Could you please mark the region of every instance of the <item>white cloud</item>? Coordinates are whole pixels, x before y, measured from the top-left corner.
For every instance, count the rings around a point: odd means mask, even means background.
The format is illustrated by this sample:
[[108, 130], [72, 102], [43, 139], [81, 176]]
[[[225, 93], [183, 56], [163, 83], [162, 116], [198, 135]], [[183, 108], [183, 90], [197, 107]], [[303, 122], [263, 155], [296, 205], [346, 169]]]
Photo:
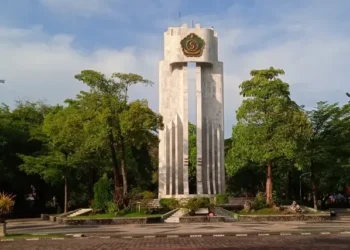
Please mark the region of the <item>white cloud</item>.
[[121, 0], [38, 0], [42, 5], [55, 12], [67, 14], [67, 13], [82, 16], [88, 17], [97, 14], [104, 14], [111, 13], [111, 2], [118, 2]]
[[[276, 22], [268, 25], [249, 26], [250, 18], [240, 13], [236, 6], [219, 16], [214, 15], [193, 17], [199, 23], [216, 27], [219, 34], [219, 57], [224, 63], [225, 77], [225, 116], [226, 136], [230, 136], [232, 125], [235, 121], [235, 112], [241, 101], [238, 85], [249, 76], [249, 70], [270, 67], [283, 68], [286, 72], [284, 79], [291, 84], [292, 97], [300, 104], [312, 106], [319, 100], [346, 101], [344, 93], [350, 90], [346, 81], [349, 68], [348, 58], [350, 58], [350, 32], [342, 32], [337, 29], [350, 27], [350, 22], [338, 24], [334, 17], [341, 16], [343, 9], [348, 9], [350, 5], [346, 2], [341, 6], [329, 6], [315, 1], [304, 7], [287, 13], [281, 6], [281, 12], [276, 14]], [[144, 32], [138, 36], [144, 43], [143, 48], [130, 47], [118, 49], [101, 48], [88, 53], [73, 46], [74, 36], [63, 34], [50, 35], [44, 32], [41, 25], [31, 28], [23, 29], [0, 27], [0, 79], [6, 79], [6, 84], [0, 87], [0, 99], [10, 104], [14, 98], [25, 97], [31, 99], [45, 98], [51, 103], [61, 102], [68, 97], [73, 97], [84, 86], [73, 79], [75, 74], [86, 68], [102, 71], [108, 75], [113, 72], [133, 72], [138, 73], [156, 82], [154, 87], [133, 89], [132, 98], [147, 98], [154, 109], [158, 110], [158, 62], [162, 56], [162, 45], [163, 33], [158, 34]], [[86, 11], [90, 15], [96, 14], [114, 1], [84, 0]], [[164, 18], [163, 22], [155, 21], [156, 26], [162, 25], [165, 31], [167, 25], [176, 23], [174, 19]], [[69, 1], [49, 0], [42, 0], [57, 10], [63, 6], [57, 4]], [[165, 6], [148, 7], [147, 13], [155, 13]], [[69, 5], [71, 9], [82, 7], [79, 5]], [[329, 8], [327, 13], [323, 8]]]

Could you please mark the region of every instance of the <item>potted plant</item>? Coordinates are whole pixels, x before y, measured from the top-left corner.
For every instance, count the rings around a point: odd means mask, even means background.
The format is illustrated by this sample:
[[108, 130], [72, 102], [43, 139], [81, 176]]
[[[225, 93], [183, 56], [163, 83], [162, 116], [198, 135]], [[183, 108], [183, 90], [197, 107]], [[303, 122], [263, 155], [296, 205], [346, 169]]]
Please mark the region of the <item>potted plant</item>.
[[5, 220], [11, 212], [15, 203], [14, 198], [15, 197], [14, 195], [6, 194], [3, 192], [4, 193], [0, 193], [0, 237], [2, 237], [6, 236], [6, 224]]

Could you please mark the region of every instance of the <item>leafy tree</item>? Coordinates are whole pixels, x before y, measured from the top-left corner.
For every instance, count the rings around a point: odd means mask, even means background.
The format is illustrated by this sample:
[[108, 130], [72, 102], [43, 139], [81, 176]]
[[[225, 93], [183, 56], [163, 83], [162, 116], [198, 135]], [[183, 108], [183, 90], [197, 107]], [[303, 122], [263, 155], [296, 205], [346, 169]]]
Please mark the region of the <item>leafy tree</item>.
[[75, 100], [68, 100], [69, 103], [78, 109], [84, 120], [84, 129], [86, 136], [83, 144], [83, 148], [88, 151], [94, 151], [108, 148], [113, 168], [114, 190], [114, 200], [118, 206], [125, 204], [125, 200], [128, 188], [127, 167], [127, 153], [128, 147], [133, 147], [139, 148], [144, 144], [155, 138], [151, 134], [162, 128], [162, 118], [150, 109], [147, 102], [138, 100], [128, 104], [128, 88], [137, 83], [151, 84], [151, 82], [136, 74], [127, 74], [117, 73], [113, 74], [111, 78], [107, 78], [101, 73], [91, 70], [85, 70], [74, 77], [79, 80], [88, 85], [90, 88], [89, 92], [81, 92]]
[[21, 157], [24, 162], [20, 168], [30, 174], [39, 174], [47, 183], [56, 184], [60, 183], [63, 178], [64, 184], [64, 212], [68, 213], [68, 179], [72, 174], [73, 168], [76, 168], [79, 161], [78, 155], [75, 155], [81, 142], [82, 132], [82, 122], [74, 109], [68, 107], [68, 108], [57, 107], [47, 114], [42, 125], [42, 130], [47, 137], [45, 141], [45, 148], [42, 148], [42, 152], [36, 156], [31, 156], [21, 155]]
[[[40, 179], [38, 175], [32, 175], [28, 176], [25, 172], [21, 171], [19, 167], [22, 163], [22, 161], [18, 154], [29, 155], [35, 155], [39, 153], [44, 143], [44, 134], [41, 129], [42, 123], [46, 114], [53, 108], [41, 102], [18, 101], [15, 108], [12, 111], [8, 106], [4, 105], [0, 108], [0, 136], [2, 140], [0, 147], [0, 189], [12, 193], [16, 194], [16, 204], [14, 208], [14, 213], [18, 216], [31, 216], [35, 214], [39, 214], [45, 203], [45, 197], [52, 191], [47, 189], [47, 184]], [[31, 191], [32, 185], [36, 190], [35, 200], [31, 202], [27, 200], [28, 195]]]
[[329, 104], [326, 102], [318, 102], [316, 108], [310, 111], [306, 111], [307, 116], [312, 126], [312, 135], [304, 138], [300, 144], [298, 152], [298, 165], [304, 172], [311, 172], [311, 179], [314, 203], [314, 207], [317, 208], [317, 187], [321, 182], [317, 183], [317, 180], [321, 181], [326, 177], [328, 183], [331, 181], [325, 176], [336, 176], [337, 172], [349, 164], [350, 154], [350, 105], [348, 104], [341, 107], [336, 103], [334, 104]]
[[233, 144], [228, 156], [227, 164], [228, 174], [232, 176], [236, 171], [251, 162], [267, 165], [266, 191], [266, 204], [272, 205], [272, 170], [274, 162], [281, 157], [292, 158], [296, 148], [296, 138], [308, 132], [309, 125], [305, 116], [296, 103], [290, 100], [289, 85], [277, 77], [285, 72], [282, 70], [271, 67], [268, 69], [251, 71], [251, 79], [243, 82], [240, 86], [241, 94], [245, 99], [237, 112], [237, 124], [233, 129], [232, 138]]

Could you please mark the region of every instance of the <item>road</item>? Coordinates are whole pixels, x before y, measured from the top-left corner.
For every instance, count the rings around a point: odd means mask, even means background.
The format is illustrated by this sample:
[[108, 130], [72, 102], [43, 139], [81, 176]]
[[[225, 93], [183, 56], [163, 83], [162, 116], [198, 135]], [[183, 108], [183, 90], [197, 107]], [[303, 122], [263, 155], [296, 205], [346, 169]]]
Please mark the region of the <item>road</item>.
[[171, 249], [175, 250], [178, 249], [207, 250], [211, 249], [224, 250], [265, 250], [269, 249], [298, 250], [304, 249], [311, 250], [321, 250], [330, 249], [334, 250], [343, 249], [349, 249], [350, 243], [350, 237], [342, 235], [332, 235], [328, 236], [272, 236], [238, 237], [225, 237], [217, 238], [213, 237], [191, 238], [187, 237], [181, 238], [158, 238], [146, 239], [142, 238], [136, 239], [127, 239], [113, 238], [107, 239], [91, 238], [55, 240], [49, 239], [41, 239], [37, 241], [16, 240], [12, 242], [0, 242], [0, 250], [45, 250], [49, 249], [86, 250], [132, 249], [155, 250]]
[[127, 225], [102, 225], [80, 226], [69, 226], [53, 223], [48, 221], [34, 220], [24, 220], [19, 221], [9, 221], [7, 226], [9, 234], [62, 234], [83, 233], [87, 235], [100, 234], [100, 235], [117, 236], [154, 235], [169, 235], [200, 234], [204, 235], [213, 234], [238, 234], [236, 233], [257, 234], [262, 233], [277, 234], [287, 232], [291, 233], [300, 232], [339, 232], [343, 231], [350, 232], [350, 223], [334, 221], [325, 223], [299, 222], [262, 222], [240, 223], [236, 222], [232, 223], [209, 223], [187, 224], [149, 224], [137, 225], [133, 224]]

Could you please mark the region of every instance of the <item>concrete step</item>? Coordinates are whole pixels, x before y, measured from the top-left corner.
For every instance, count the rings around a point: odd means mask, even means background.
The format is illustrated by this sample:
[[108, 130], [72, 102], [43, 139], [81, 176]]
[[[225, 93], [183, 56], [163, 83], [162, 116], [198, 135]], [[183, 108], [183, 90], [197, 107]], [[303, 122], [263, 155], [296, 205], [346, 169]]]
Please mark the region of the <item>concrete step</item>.
[[179, 223], [180, 217], [184, 216], [187, 212], [186, 210], [182, 209], [180, 209], [171, 216], [164, 221], [166, 223]]
[[80, 209], [74, 213], [68, 216], [69, 217], [73, 217], [85, 214], [91, 212], [92, 210], [91, 208], [88, 208], [84, 209]]

